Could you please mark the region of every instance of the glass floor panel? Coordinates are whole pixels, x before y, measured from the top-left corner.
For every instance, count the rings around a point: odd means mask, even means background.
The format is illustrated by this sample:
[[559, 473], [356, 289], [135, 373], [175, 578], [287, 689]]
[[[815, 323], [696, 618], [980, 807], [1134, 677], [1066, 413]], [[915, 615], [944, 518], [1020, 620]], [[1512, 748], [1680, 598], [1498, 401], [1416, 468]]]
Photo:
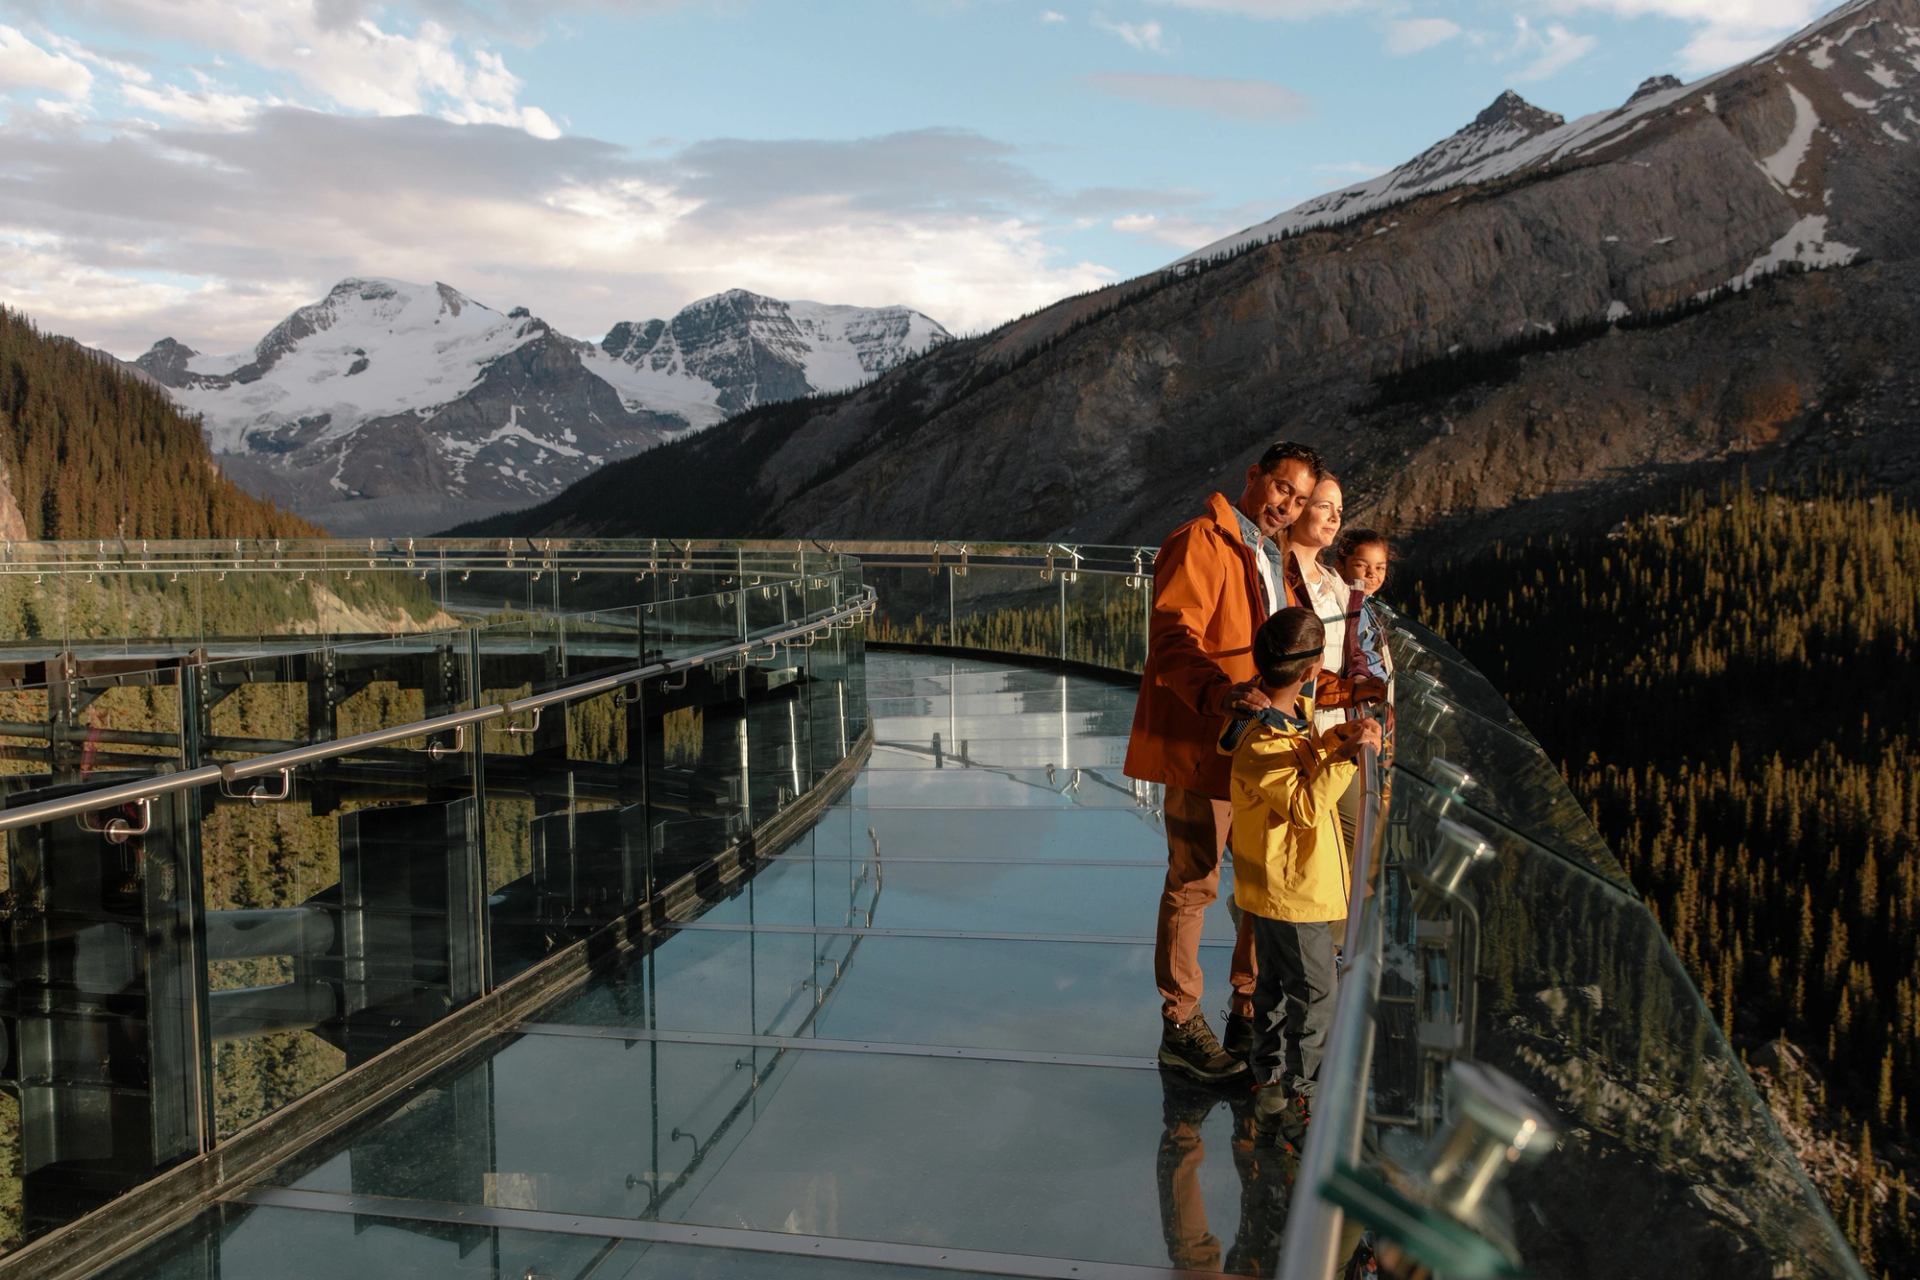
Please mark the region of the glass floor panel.
[[[861, 938], [690, 930], [629, 965], [619, 977], [603, 979], [540, 1018], [543, 1023], [760, 1036], [810, 1036], [832, 1040], [963, 1047], [1144, 1059], [1153, 1052], [1155, 984], [1150, 945], [875, 936]], [[1225, 1006], [1230, 947], [1203, 947], [1200, 956], [1212, 1020], [1218, 1026]]]
[[429, 1084], [306, 1168], [280, 1175], [294, 1188], [481, 1206], [509, 1199], [518, 1208], [783, 1233], [1139, 1265], [1195, 1265], [1211, 1246], [1216, 1268], [1224, 1238], [1245, 1258], [1267, 1252], [1277, 1238], [1297, 1160], [1282, 1148], [1254, 1148], [1247, 1136], [1249, 1094], [1198, 1090], [1151, 1070], [606, 1040], [534, 1034], [505, 1045], [483, 1062]]
[[867, 769], [945, 769], [990, 768], [1024, 770], [1044, 769], [1047, 765], [1070, 768], [1096, 769], [1118, 775], [1126, 755], [1127, 737], [1098, 734], [1074, 735], [1065, 739], [1042, 737], [1009, 738], [911, 739], [876, 726], [876, 741]]
[[472, 1277], [476, 1280], [628, 1280], [640, 1277], [684, 1277], [693, 1280], [828, 1280], [869, 1275], [916, 1280], [963, 1277], [974, 1273], [726, 1248], [510, 1228], [473, 1222], [453, 1224], [394, 1215], [236, 1204], [217, 1205], [128, 1264], [100, 1272], [100, 1280], [282, 1280], [366, 1280], [370, 1277]]
[[[872, 809], [842, 807], [829, 811], [819, 825], [824, 837], [811, 847], [824, 856], [836, 846], [842, 854], [863, 853], [877, 838], [883, 860], [954, 857], [991, 857], [1034, 861], [1135, 860], [1165, 868], [1167, 856], [1164, 832], [1157, 817], [1145, 809], [1102, 808], [1022, 809], [1010, 810]], [[826, 832], [847, 831], [846, 841], [837, 844]]]
[[852, 803], [879, 807], [998, 808], [1035, 807], [1135, 807], [1137, 803], [1132, 784], [1117, 767], [1102, 769], [1081, 768], [1076, 781], [1073, 769], [1017, 768], [995, 769], [984, 768], [931, 770], [873, 769], [862, 772], [850, 792]]
[[[984, 863], [920, 861], [876, 862], [869, 860], [775, 860], [697, 918], [697, 925], [826, 926], [1030, 934], [1099, 935], [1151, 939], [1165, 873], [1165, 864], [1115, 865], [1088, 862]], [[1208, 913], [1203, 937], [1231, 938], [1234, 929], [1224, 905]], [[1222, 896], [1230, 891], [1231, 872], [1222, 873]]]

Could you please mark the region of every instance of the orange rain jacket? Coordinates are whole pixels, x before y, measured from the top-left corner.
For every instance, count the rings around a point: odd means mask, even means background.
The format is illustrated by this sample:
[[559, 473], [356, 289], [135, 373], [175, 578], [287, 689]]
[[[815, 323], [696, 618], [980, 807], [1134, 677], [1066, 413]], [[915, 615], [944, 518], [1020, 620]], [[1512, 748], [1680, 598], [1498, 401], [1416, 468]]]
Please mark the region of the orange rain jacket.
[[[1217, 749], [1224, 718], [1207, 705], [1220, 689], [1257, 678], [1251, 650], [1254, 634], [1267, 617], [1254, 550], [1245, 544], [1233, 505], [1217, 492], [1210, 497], [1206, 514], [1176, 529], [1162, 545], [1155, 560], [1148, 651], [1124, 766], [1125, 775], [1226, 799], [1231, 759]], [[1275, 572], [1282, 608], [1293, 603], [1282, 573]]]

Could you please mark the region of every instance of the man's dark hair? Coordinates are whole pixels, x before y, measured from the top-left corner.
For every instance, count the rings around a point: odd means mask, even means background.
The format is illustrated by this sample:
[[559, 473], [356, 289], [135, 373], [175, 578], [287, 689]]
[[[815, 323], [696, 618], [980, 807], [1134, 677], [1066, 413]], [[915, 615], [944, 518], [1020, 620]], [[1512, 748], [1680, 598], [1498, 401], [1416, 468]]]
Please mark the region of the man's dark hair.
[[1277, 612], [1267, 619], [1256, 634], [1253, 647], [1253, 658], [1262, 680], [1271, 686], [1285, 686], [1303, 678], [1321, 660], [1325, 636], [1324, 626], [1315, 613], [1308, 608], [1290, 607]]
[[1261, 456], [1258, 463], [1261, 471], [1268, 472], [1283, 462], [1297, 460], [1305, 463], [1312, 471], [1316, 485], [1327, 477], [1327, 469], [1316, 450], [1307, 445], [1292, 441], [1281, 441], [1269, 447]]
[[1392, 557], [1392, 547], [1388, 538], [1374, 529], [1363, 527], [1350, 527], [1341, 533], [1335, 545], [1335, 558], [1343, 560], [1349, 557], [1361, 546], [1377, 543], [1383, 547], [1390, 561]]

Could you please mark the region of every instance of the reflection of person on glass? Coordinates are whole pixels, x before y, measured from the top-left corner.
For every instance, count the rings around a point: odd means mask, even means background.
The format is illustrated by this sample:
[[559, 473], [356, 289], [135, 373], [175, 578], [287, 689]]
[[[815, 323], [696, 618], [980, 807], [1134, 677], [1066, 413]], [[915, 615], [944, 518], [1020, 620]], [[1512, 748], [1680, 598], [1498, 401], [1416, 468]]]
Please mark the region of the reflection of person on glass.
[[[1164, 1125], [1156, 1167], [1163, 1231], [1170, 1263], [1177, 1268], [1257, 1276], [1274, 1275], [1292, 1186], [1299, 1164], [1290, 1151], [1255, 1147], [1251, 1094], [1238, 1090], [1226, 1094], [1188, 1081], [1170, 1071], [1162, 1071]], [[1239, 1221], [1232, 1244], [1223, 1260], [1219, 1238], [1212, 1233], [1200, 1175], [1205, 1161], [1204, 1126], [1216, 1107], [1225, 1102], [1231, 1115], [1230, 1140], [1233, 1164], [1241, 1187]]]

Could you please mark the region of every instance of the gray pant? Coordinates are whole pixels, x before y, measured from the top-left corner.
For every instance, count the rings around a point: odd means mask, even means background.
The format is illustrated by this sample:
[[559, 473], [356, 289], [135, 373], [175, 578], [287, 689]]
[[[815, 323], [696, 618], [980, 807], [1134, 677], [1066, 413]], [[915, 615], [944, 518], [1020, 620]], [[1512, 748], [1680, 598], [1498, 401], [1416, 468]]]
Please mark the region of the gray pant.
[[1329, 922], [1292, 923], [1251, 916], [1256, 962], [1251, 1068], [1257, 1084], [1284, 1083], [1299, 1096], [1310, 1097], [1316, 1088], [1333, 1010], [1336, 983], [1334, 934]]

